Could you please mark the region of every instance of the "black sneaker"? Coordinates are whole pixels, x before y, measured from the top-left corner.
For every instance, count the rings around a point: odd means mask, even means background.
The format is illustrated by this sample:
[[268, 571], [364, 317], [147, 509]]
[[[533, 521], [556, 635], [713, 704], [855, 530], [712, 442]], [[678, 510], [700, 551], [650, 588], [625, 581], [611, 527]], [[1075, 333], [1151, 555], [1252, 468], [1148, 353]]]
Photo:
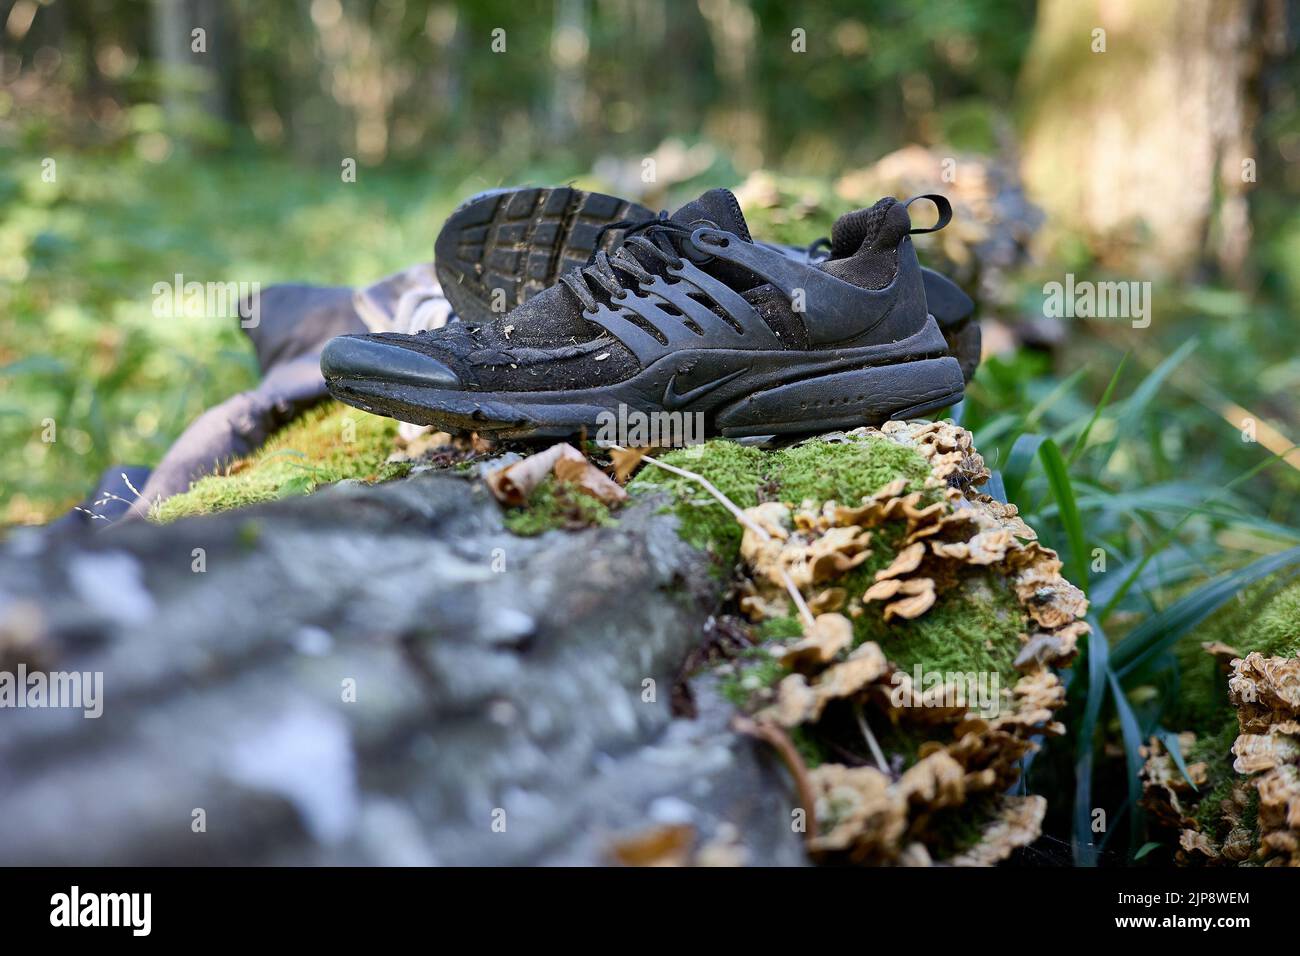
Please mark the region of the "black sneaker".
[[[447, 430], [473, 430], [500, 438], [568, 435], [583, 429], [594, 432], [614, 414], [671, 412], [697, 415], [705, 435], [742, 436], [824, 431], [917, 416], [954, 404], [963, 396], [964, 378], [926, 306], [924, 283], [911, 241], [907, 205], [888, 198], [837, 223], [837, 232], [862, 236], [853, 255], [805, 263], [752, 241], [734, 195], [719, 188], [686, 205], [671, 218], [652, 218], [628, 227], [615, 253], [595, 252], [590, 263], [561, 275], [560, 282], [488, 324], [461, 322], [431, 333], [348, 335], [331, 340], [322, 356], [321, 368], [333, 396], [363, 409]], [[951, 209], [943, 197], [929, 197], [940, 211], [939, 229], [951, 218]]]
[[[456, 316], [474, 323], [488, 323], [555, 284], [563, 273], [585, 264], [596, 250], [612, 251], [623, 238], [621, 224], [653, 218], [655, 213], [643, 206], [614, 196], [567, 187], [537, 188], [499, 188], [474, 195], [447, 218], [435, 241], [435, 271]], [[922, 267], [928, 307], [969, 381], [980, 360], [981, 339], [979, 323], [973, 321], [974, 301], [955, 283], [941, 273]], [[833, 236], [804, 247], [758, 242], [799, 261], [816, 262], [852, 255], [860, 245], [862, 220], [847, 216], [838, 222]]]

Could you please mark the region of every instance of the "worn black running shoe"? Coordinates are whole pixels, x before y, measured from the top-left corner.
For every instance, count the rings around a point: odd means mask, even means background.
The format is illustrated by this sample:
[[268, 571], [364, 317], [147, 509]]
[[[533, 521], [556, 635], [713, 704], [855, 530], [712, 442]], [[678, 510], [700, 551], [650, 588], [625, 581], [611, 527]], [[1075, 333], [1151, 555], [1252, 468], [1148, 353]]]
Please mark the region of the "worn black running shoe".
[[[596, 250], [612, 251], [622, 239], [625, 223], [653, 218], [654, 213], [644, 206], [614, 196], [567, 187], [494, 189], [470, 197], [447, 218], [435, 241], [435, 271], [455, 314], [470, 322], [487, 323], [555, 284], [563, 273], [586, 263]], [[955, 283], [941, 273], [922, 267], [927, 303], [968, 382], [980, 360], [981, 339], [979, 323], [973, 320], [974, 301]], [[859, 220], [844, 216], [833, 235], [806, 247], [756, 242], [804, 263], [851, 256], [860, 245]]]
[[[597, 250], [590, 262], [561, 276], [560, 282], [491, 323], [460, 322], [430, 333], [349, 335], [331, 340], [322, 357], [322, 371], [333, 396], [363, 409], [448, 430], [472, 430], [502, 438], [557, 436], [598, 429], [608, 414], [680, 412], [699, 416], [705, 434], [733, 437], [822, 431], [919, 416], [961, 400], [964, 378], [927, 307], [924, 282], [909, 235], [913, 231], [906, 204], [890, 199], [841, 219], [836, 231], [862, 237], [854, 253], [813, 264], [753, 242], [734, 195], [722, 189], [709, 191], [668, 218], [651, 218], [625, 228], [623, 241], [612, 254]], [[943, 197], [928, 197], [941, 212], [937, 230], [950, 221], [951, 209]]]

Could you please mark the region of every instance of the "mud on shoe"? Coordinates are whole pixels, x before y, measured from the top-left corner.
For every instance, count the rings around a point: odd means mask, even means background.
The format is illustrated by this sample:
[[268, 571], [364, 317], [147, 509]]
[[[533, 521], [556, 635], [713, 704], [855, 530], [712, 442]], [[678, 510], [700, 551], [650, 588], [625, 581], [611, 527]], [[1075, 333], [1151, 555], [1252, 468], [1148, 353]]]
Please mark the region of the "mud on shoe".
[[[611, 254], [597, 249], [589, 262], [562, 275], [559, 283], [489, 324], [462, 322], [431, 333], [344, 336], [330, 342], [322, 357], [322, 370], [333, 396], [363, 409], [448, 430], [474, 430], [499, 438], [548, 437], [595, 430], [612, 413], [695, 415], [704, 434], [730, 436], [808, 433], [918, 416], [954, 404], [963, 396], [964, 378], [926, 304], [925, 284], [910, 236], [908, 204], [885, 198], [856, 220], [857, 248], [850, 254], [815, 263], [754, 242], [732, 193], [712, 189], [668, 218], [650, 218], [625, 228], [623, 241]], [[939, 229], [952, 217], [947, 199], [926, 196], [940, 211]]]

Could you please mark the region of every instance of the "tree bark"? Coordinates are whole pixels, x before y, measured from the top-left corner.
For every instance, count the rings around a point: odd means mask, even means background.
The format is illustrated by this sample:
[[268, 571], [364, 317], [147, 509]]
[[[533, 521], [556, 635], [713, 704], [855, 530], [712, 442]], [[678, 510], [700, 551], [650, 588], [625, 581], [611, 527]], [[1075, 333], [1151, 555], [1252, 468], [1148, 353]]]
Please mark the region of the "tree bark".
[[1035, 33], [1023, 74], [1024, 177], [1033, 197], [1060, 229], [1082, 234], [1099, 260], [1108, 265], [1178, 274], [1211, 259], [1233, 274], [1245, 260], [1251, 231], [1245, 198], [1253, 180], [1255, 102], [1252, 85], [1269, 42], [1255, 27], [1266, 0], [1134, 0], [1129, 4], [1104, 0], [1041, 0]]
[[674, 717], [673, 686], [723, 588], [704, 554], [684, 543], [656, 500], [623, 510], [617, 526], [520, 538], [504, 531], [500, 510], [480, 483], [439, 474], [378, 486], [345, 483], [304, 498], [162, 526], [138, 525], [84, 535], [16, 534], [0, 545], [0, 674], [29, 670], [102, 674], [102, 716], [87, 720], [77, 708], [0, 710], [0, 864], [591, 864], [608, 862], [616, 840], [655, 825], [690, 823], [701, 845], [742, 831], [751, 864], [804, 863], [801, 841], [790, 827], [791, 786], [774, 758], [727, 727], [733, 709], [705, 685], [695, 684], [696, 718]]

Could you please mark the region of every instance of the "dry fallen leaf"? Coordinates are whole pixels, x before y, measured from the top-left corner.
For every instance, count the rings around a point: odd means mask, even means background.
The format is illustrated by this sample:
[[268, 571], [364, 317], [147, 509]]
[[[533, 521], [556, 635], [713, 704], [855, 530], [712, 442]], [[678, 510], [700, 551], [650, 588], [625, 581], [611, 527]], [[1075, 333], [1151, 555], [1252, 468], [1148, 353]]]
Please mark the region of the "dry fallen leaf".
[[644, 458], [652, 449], [648, 447], [619, 447], [609, 448], [610, 457], [615, 469], [615, 478], [621, 484], [626, 484], [642, 462]]
[[627, 492], [578, 451], [566, 445], [568, 452], [562, 454], [554, 467], [554, 475], [558, 480], [572, 483], [584, 492], [606, 504], [613, 504], [626, 500]]
[[559, 480], [573, 482], [582, 491], [607, 504], [617, 503], [626, 499], [627, 493], [576, 449], [566, 443], [560, 443], [505, 467], [488, 473], [484, 480], [496, 499], [509, 507], [523, 504], [535, 489], [548, 475], [553, 474]]

